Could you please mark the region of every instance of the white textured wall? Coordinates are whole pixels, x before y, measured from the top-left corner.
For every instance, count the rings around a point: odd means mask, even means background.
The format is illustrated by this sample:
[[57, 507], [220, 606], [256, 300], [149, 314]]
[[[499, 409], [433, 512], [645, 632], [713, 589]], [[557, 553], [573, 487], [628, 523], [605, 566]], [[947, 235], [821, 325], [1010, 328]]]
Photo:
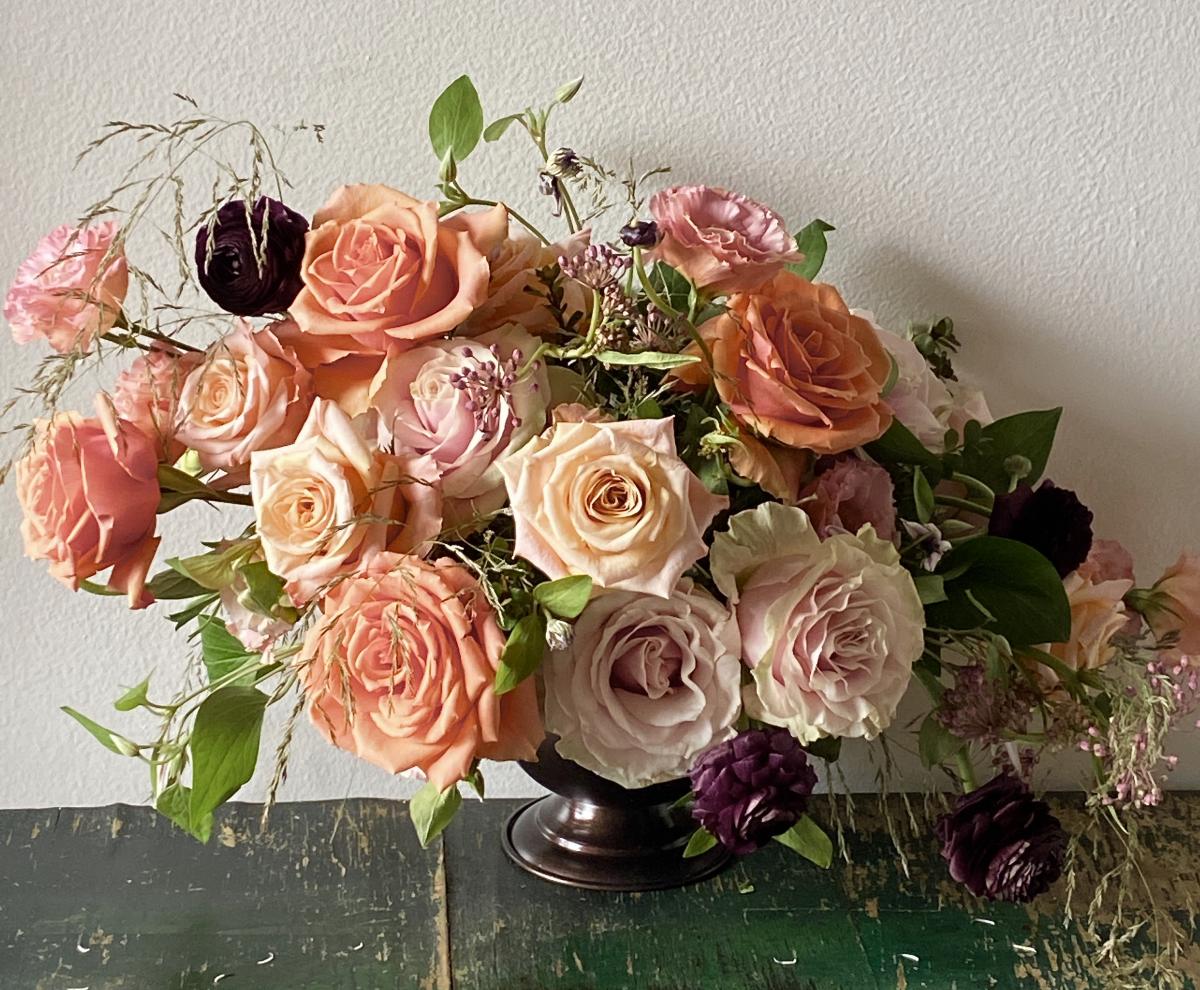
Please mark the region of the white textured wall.
[[[1000, 413], [1061, 403], [1067, 407], [1051, 475], [1078, 490], [1095, 510], [1099, 532], [1125, 538], [1147, 582], [1187, 538], [1199, 549], [1195, 490], [1200, 477], [1200, 196], [1200, 82], [1197, 8], [1178, 0], [982, 3], [913, 0], [638, 4], [519, 0], [492, 5], [295, 0], [165, 3], [144, 0], [6, 2], [0, 15], [1, 277], [5, 281], [41, 233], [76, 213], [108, 184], [90, 167], [71, 173], [72, 156], [107, 118], [164, 119], [175, 111], [171, 90], [186, 91], [212, 110], [281, 124], [307, 118], [328, 124], [325, 147], [294, 141], [285, 165], [296, 186], [290, 203], [309, 214], [340, 181], [382, 181], [428, 195], [436, 168], [423, 131], [428, 105], [443, 85], [464, 70], [474, 75], [489, 115], [509, 112], [581, 72], [589, 80], [554, 138], [619, 165], [631, 152], [641, 163], [671, 162], [679, 179], [731, 185], [776, 206], [798, 225], [819, 214], [839, 227], [826, 273], [853, 305], [871, 308], [899, 329], [907, 316], [953, 315], [967, 342], [965, 358]], [[14, 496], [0, 490], [0, 688], [0, 806], [142, 801], [147, 785], [135, 766], [103, 751], [56, 711], [65, 702], [102, 716], [116, 688], [152, 671], [167, 685], [179, 666], [180, 645], [156, 614], [127, 615], [113, 602], [71, 596], [21, 556]], [[390, 777], [330, 749], [305, 727], [296, 746], [286, 798], [401, 793]], [[532, 199], [530, 162], [515, 135], [468, 163], [469, 186]], [[4, 345], [0, 393], [26, 382], [35, 357]], [[202, 534], [203, 509], [169, 525], [180, 551]], [[1191, 760], [1177, 782], [1200, 784], [1200, 765]]]

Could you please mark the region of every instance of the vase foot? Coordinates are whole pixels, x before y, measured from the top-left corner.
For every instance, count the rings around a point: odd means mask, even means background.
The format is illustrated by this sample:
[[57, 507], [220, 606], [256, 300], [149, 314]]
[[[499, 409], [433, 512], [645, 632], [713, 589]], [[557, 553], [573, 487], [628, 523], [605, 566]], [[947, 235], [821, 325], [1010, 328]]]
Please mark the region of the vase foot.
[[720, 845], [700, 856], [685, 859], [682, 854], [696, 825], [685, 812], [666, 804], [632, 808], [608, 806], [552, 794], [524, 805], [507, 820], [502, 840], [505, 853], [520, 868], [544, 880], [586, 889], [629, 892], [677, 888], [711, 877], [726, 867], [734, 857]]

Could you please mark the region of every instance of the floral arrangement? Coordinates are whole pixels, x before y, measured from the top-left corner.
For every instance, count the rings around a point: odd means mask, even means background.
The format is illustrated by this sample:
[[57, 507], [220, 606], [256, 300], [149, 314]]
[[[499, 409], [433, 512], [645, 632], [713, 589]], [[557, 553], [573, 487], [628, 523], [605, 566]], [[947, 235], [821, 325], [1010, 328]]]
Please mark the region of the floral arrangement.
[[[123, 595], [135, 610], [160, 602], [195, 649], [188, 684], [173, 698], [155, 698], [147, 679], [118, 697], [115, 708], [153, 714], [160, 731], [139, 741], [65, 709], [107, 748], [148, 764], [157, 809], [204, 841], [217, 808], [252, 776], [266, 707], [295, 698], [277, 754], [272, 799], [300, 712], [331, 742], [391, 772], [424, 779], [411, 811], [424, 843], [446, 826], [461, 801], [459, 784], [484, 792], [480, 760], [529, 760], [549, 732], [561, 755], [629, 789], [690, 775], [694, 856], [719, 843], [742, 855], [774, 840], [828, 866], [835, 840], [807, 811], [820, 766], [831, 789], [843, 739], [909, 746], [962, 790], [931, 826], [952, 877], [980, 896], [1026, 902], [1075, 869], [1083, 848], [1030, 787], [1039, 760], [1072, 749], [1087, 753], [1090, 829], [1112, 829], [1128, 856], [1101, 876], [1096, 904], [1134, 875], [1138, 828], [1162, 797], [1168, 732], [1197, 708], [1200, 647], [1200, 558], [1186, 554], [1150, 586], [1139, 586], [1121, 544], [1093, 536], [1092, 515], [1075, 493], [1044, 478], [1060, 409], [993, 418], [982, 395], [956, 376], [957, 330], [948, 318], [891, 333], [818, 278], [833, 227], [816, 219], [795, 233], [776, 211], [739, 193], [701, 185], [665, 185], [662, 168], [624, 174], [548, 139], [549, 118], [580, 90], [577, 80], [547, 103], [485, 122], [477, 91], [465, 75], [439, 95], [429, 118], [438, 196], [421, 200], [383, 185], [342, 185], [310, 217], [295, 208], [262, 130], [188, 108], [172, 124], [111, 123], [85, 155], [132, 141], [135, 161], [79, 222], [50, 232], [20, 268], [4, 305], [16, 342], [49, 345], [30, 389], [8, 406], [42, 405], [14, 460], [26, 552], [72, 590]], [[504, 201], [467, 192], [461, 172], [478, 145], [519, 133], [532, 140], [537, 190], [564, 232], [548, 234]], [[219, 506], [222, 531], [188, 556], [160, 555], [160, 519], [194, 501]], [[123, 365], [88, 415], [58, 408], [77, 373], [116, 357]], [[174, 245], [179, 288], [136, 266], [135, 233]], [[915, 723], [896, 716], [910, 691], [926, 703]], [[1124, 944], [1118, 903], [1106, 946], [1113, 954]]]

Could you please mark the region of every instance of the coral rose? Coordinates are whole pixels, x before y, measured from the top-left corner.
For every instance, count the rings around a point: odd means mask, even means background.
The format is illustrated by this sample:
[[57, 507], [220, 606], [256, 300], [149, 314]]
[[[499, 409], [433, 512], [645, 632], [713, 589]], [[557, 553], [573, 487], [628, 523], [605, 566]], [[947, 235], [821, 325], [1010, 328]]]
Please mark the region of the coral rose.
[[301, 332], [310, 339], [301, 350], [309, 364], [319, 352], [321, 364], [348, 354], [386, 352], [393, 343], [420, 340], [447, 334], [458, 326], [487, 298], [490, 273], [487, 255], [505, 238], [508, 217], [502, 205], [477, 213], [459, 213], [447, 219], [439, 219], [437, 202], [422, 202], [383, 185], [352, 185], [340, 187], [314, 218], [307, 240], [301, 275], [305, 284], [290, 310]]
[[117, 378], [113, 395], [113, 405], [119, 417], [135, 424], [157, 443], [161, 459], [172, 463], [183, 454], [185, 446], [176, 439], [179, 402], [186, 377], [205, 360], [202, 355], [195, 352], [178, 352], [164, 347], [155, 348], [139, 357]]
[[1200, 556], [1184, 552], [1172, 566], [1168, 568], [1155, 584], [1153, 589], [1160, 604], [1147, 612], [1146, 618], [1155, 634], [1160, 637], [1172, 631], [1178, 631], [1179, 637], [1176, 646], [1182, 653], [1200, 657]]
[[493, 693], [495, 674], [505, 641], [493, 611], [471, 573], [445, 558], [430, 563], [414, 557], [387, 553], [376, 556], [365, 570], [335, 587], [322, 602], [322, 618], [310, 629], [301, 652], [302, 676], [313, 723], [332, 743], [393, 773], [417, 769], [441, 791], [467, 776], [475, 759], [533, 759], [544, 734], [540, 721], [534, 679], [527, 679], [502, 698]]
[[[727, 311], [704, 324], [699, 331], [712, 353], [712, 376], [719, 394], [738, 420], [761, 436], [793, 448], [801, 448], [824, 454], [837, 454], [880, 437], [890, 424], [892, 415], [881, 397], [892, 363], [870, 323], [850, 313], [834, 287], [811, 283], [789, 272], [783, 272], [758, 293], [732, 296]], [[691, 365], [677, 376], [687, 384], [701, 384], [707, 370]]]
[[715, 534], [709, 560], [713, 579], [734, 607], [743, 641], [743, 659], [753, 668], [753, 683], [745, 688], [744, 700], [749, 716], [788, 729], [803, 743], [825, 736], [874, 738], [890, 724], [911, 677], [912, 666], [924, 649], [924, 612], [916, 589], [893, 544], [880, 540], [867, 525], [856, 534], [840, 533], [820, 540], [802, 509], [766, 503], [731, 517], [728, 531]]
[[684, 776], [698, 753], [731, 737], [740, 707], [740, 638], [731, 613], [710, 594], [684, 577], [667, 599], [630, 592], [613, 592], [591, 601], [575, 623], [572, 642], [566, 650], [553, 652], [544, 665], [547, 730], [560, 736], [556, 747], [561, 755], [624, 787], [637, 788]]
[[123, 251], [113, 248], [120, 226], [111, 220], [77, 229], [64, 225], [57, 227], [40, 241], [33, 252], [19, 267], [4, 304], [4, 313], [17, 343], [25, 343], [43, 338], [59, 353], [88, 352], [96, 335], [108, 332], [118, 318], [128, 285], [128, 270]]
[[656, 222], [659, 239], [652, 256], [676, 268], [699, 288], [713, 295], [752, 291], [767, 283], [788, 264], [803, 260], [779, 215], [769, 208], [746, 197], [720, 188], [691, 185], [673, 187], [660, 191], [651, 198], [649, 206]]
[[132, 607], [145, 607], [154, 599], [144, 590], [146, 577], [159, 541], [154, 535], [160, 492], [157, 480], [158, 458], [153, 440], [133, 424], [117, 419], [104, 396], [97, 399], [98, 418], [86, 419], [74, 413], [60, 413], [50, 420], [37, 423], [32, 449], [16, 465], [17, 493], [24, 515], [22, 533], [27, 557], [50, 561], [50, 574], [74, 590], [97, 573], [112, 567], [108, 587], [126, 592]]
[[500, 463], [515, 521], [515, 554], [530, 561], [552, 579], [577, 574], [590, 576], [597, 589], [636, 591], [668, 598], [684, 570], [707, 553], [702, 534], [728, 500], [710, 493], [676, 454], [672, 418], [599, 423], [585, 422], [556, 424]]
[[371, 405], [379, 412], [381, 430], [396, 452], [430, 455], [440, 470], [443, 495], [454, 503], [455, 514], [468, 518], [498, 510], [504, 501], [504, 483], [496, 462], [540, 432], [546, 424], [549, 383], [544, 363], [525, 369], [537, 347], [537, 340], [516, 325], [472, 339], [458, 338], [426, 342], [390, 355], [373, 391]]
[[248, 322], [238, 319], [234, 330], [210, 347], [203, 362], [188, 375], [179, 400], [180, 423], [175, 435], [178, 441], [196, 452], [204, 468], [230, 471], [247, 466], [253, 452], [285, 445], [295, 438], [308, 413], [312, 398], [311, 379], [292, 349], [279, 343], [274, 324], [256, 332]]
[[251, 455], [250, 482], [258, 533], [270, 571], [286, 581], [289, 595], [298, 603], [308, 601], [338, 577], [357, 568], [385, 549], [406, 553], [420, 550], [439, 533], [441, 525], [441, 496], [436, 463], [428, 456], [392, 456], [378, 450], [365, 417], [353, 422], [338, 406], [317, 398], [295, 443]]

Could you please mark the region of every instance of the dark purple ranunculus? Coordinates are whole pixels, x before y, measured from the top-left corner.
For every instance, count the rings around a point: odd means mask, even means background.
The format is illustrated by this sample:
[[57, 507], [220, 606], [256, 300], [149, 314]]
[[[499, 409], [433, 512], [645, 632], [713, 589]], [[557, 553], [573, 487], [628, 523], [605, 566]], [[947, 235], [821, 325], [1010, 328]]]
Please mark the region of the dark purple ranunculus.
[[941, 855], [948, 864], [951, 877], [964, 884], [973, 894], [996, 900], [1027, 902], [1047, 891], [1062, 873], [1067, 837], [1060, 823], [1044, 801], [1036, 800], [1026, 783], [1008, 774], [1002, 774], [983, 786], [960, 797], [951, 811], [939, 816], [935, 831], [942, 844]]
[[658, 231], [657, 224], [653, 221], [637, 221], [624, 226], [619, 230], [619, 235], [623, 243], [629, 247], [650, 247], [656, 244], [658, 239]]
[[989, 534], [1022, 542], [1037, 550], [1053, 563], [1060, 576], [1064, 577], [1076, 569], [1086, 560], [1093, 540], [1092, 513], [1071, 490], [1059, 488], [1047, 479], [1036, 490], [1022, 482], [1011, 492], [996, 496], [989, 524]]
[[817, 779], [806, 754], [794, 737], [783, 728], [745, 730], [732, 739], [706, 750], [697, 761], [690, 774], [695, 798], [693, 815], [700, 825], [717, 838], [726, 848], [739, 855], [752, 852], [796, 823], [804, 813]]
[[211, 229], [212, 243], [210, 252], [210, 226], [202, 225], [196, 238], [196, 261], [200, 285], [213, 301], [224, 310], [239, 316], [255, 316], [286, 311], [302, 288], [301, 271], [308, 221], [277, 200], [260, 196], [249, 216], [245, 200], [232, 201], [221, 206]]

